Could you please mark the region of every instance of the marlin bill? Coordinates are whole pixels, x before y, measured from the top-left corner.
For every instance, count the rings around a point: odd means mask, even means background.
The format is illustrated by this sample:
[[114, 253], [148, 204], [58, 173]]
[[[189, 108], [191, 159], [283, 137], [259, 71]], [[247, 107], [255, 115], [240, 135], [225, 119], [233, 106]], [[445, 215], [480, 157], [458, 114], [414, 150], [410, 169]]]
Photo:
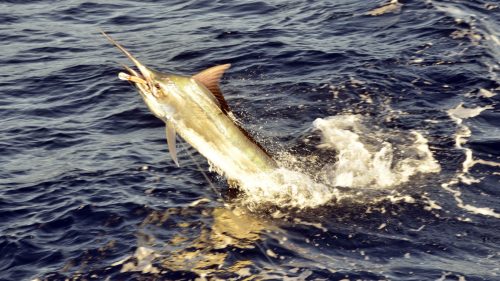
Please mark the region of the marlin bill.
[[241, 127], [236, 123], [227, 103], [219, 88], [219, 81], [224, 72], [229, 68], [229, 64], [220, 65], [209, 68], [192, 76], [187, 76], [160, 72], [145, 66], [106, 33], [102, 32], [105, 36], [133, 62], [138, 71], [124, 65], [126, 72], [119, 72], [119, 78], [130, 82], [135, 85], [139, 93], [150, 110], [155, 116], [165, 122], [168, 147], [173, 161], [179, 166], [176, 149], [176, 133], [206, 158], [215, 170], [226, 177], [231, 183], [239, 183], [249, 176], [268, 173], [276, 169], [277, 165], [263, 147], [259, 144]]

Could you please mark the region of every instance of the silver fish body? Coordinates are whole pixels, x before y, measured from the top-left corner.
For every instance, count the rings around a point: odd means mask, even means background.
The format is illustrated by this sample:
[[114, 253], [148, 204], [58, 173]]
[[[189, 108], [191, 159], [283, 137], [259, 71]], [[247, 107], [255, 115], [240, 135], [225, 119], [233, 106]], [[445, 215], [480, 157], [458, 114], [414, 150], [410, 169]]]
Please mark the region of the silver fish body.
[[269, 155], [249, 134], [236, 123], [218, 87], [218, 79], [230, 65], [223, 65], [210, 68], [192, 77], [158, 72], [143, 65], [121, 46], [108, 36], [103, 34], [130, 58], [138, 68], [139, 72], [127, 67], [128, 74], [120, 74], [121, 78], [134, 83], [146, 104], [153, 114], [166, 123], [167, 139], [170, 152], [174, 161], [178, 164], [175, 146], [175, 134], [177, 133], [208, 160], [216, 168], [215, 170], [227, 177], [232, 182], [240, 182], [253, 175], [268, 173], [277, 168], [276, 162]]

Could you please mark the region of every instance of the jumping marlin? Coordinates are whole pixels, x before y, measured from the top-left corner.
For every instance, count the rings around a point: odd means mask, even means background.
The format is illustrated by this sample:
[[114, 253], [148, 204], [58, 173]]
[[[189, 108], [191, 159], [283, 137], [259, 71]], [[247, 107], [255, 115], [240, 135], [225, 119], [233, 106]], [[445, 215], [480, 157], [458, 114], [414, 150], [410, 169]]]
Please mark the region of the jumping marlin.
[[245, 130], [236, 123], [227, 103], [219, 88], [219, 81], [225, 70], [229, 68], [230, 64], [219, 65], [207, 69], [193, 76], [185, 76], [159, 72], [147, 67], [141, 63], [124, 48], [104, 32], [101, 33], [126, 55], [134, 64], [140, 72], [124, 65], [128, 73], [120, 72], [119, 78], [133, 83], [152, 113], [166, 123], [166, 135], [169, 151], [174, 162], [179, 166], [176, 150], [176, 132], [207, 159], [211, 165], [215, 166], [215, 170], [227, 177], [230, 182], [240, 182], [250, 175], [270, 172], [277, 168], [276, 163], [259, 143], [255, 141]]

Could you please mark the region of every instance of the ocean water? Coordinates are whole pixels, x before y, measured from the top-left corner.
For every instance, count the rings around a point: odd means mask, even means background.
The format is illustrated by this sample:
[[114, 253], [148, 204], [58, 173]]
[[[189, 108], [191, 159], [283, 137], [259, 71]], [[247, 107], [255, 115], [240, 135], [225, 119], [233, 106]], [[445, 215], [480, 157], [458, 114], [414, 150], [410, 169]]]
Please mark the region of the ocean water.
[[[309, 1], [199, 0], [177, 1], [0, 1], [0, 120], [0, 280], [469, 280], [500, 280], [500, 113], [499, 109], [500, 3], [492, 0]], [[179, 169], [170, 158], [165, 140], [164, 125], [150, 113], [134, 88], [116, 77], [128, 60], [99, 33], [101, 29], [109, 33], [145, 64], [158, 70], [191, 75], [216, 64], [232, 63], [220, 85], [231, 108], [246, 129], [273, 154], [282, 168], [265, 177], [251, 178], [236, 190], [212, 170], [203, 157], [187, 145], [179, 145]]]

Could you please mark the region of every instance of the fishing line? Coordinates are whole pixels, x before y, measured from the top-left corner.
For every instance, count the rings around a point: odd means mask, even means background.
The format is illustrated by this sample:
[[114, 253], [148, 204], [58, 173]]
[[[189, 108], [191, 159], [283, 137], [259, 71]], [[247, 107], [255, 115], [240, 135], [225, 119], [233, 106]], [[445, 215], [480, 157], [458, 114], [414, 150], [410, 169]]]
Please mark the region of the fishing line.
[[221, 193], [210, 179], [199, 163], [191, 153], [185, 145], [183, 141], [178, 142], [182, 145], [183, 150], [187, 152], [188, 156], [192, 159], [196, 166], [199, 172], [203, 175], [205, 179], [208, 183], [212, 189], [219, 197], [222, 201], [222, 202], [226, 203]]

